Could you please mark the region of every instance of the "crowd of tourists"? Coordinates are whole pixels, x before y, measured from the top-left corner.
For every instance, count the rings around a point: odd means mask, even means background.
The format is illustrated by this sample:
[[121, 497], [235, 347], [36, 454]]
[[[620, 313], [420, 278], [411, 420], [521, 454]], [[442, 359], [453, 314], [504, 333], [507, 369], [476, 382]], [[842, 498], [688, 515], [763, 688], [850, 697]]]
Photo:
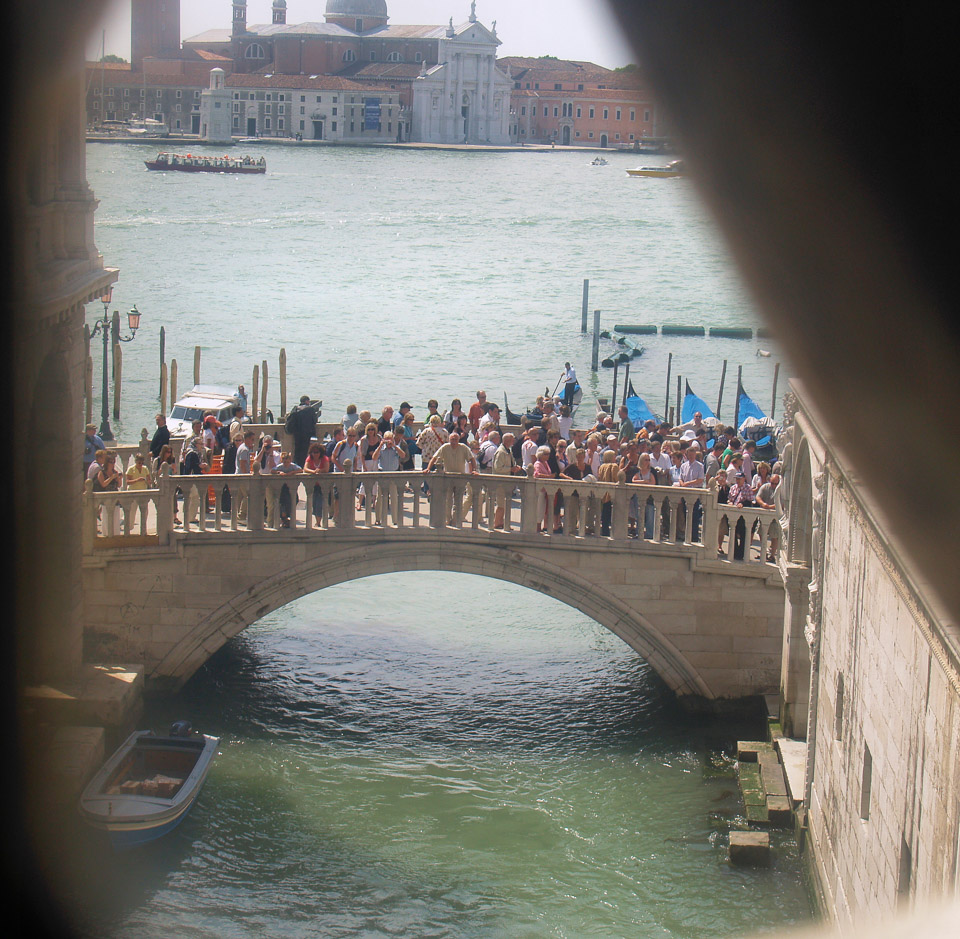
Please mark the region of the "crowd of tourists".
[[[435, 398], [427, 402], [426, 412], [418, 418], [409, 402], [383, 407], [378, 415], [350, 404], [330, 434], [318, 435], [317, 412], [306, 395], [287, 417], [284, 428], [292, 447], [283, 451], [274, 436], [253, 430], [242, 406], [235, 407], [231, 424], [222, 426], [212, 413], [195, 422], [176, 460], [164, 415], [158, 413], [148, 459], [139, 453], [123, 475], [117, 468], [116, 454], [105, 447], [89, 424], [85, 440], [84, 473], [95, 491], [153, 488], [164, 464], [173, 474], [196, 475], [210, 471], [216, 458], [220, 473], [307, 476], [346, 472], [367, 473], [421, 470], [426, 477], [440, 468], [454, 474], [531, 475], [535, 478], [624, 484], [637, 490], [629, 500], [628, 536], [652, 538], [662, 512], [642, 487], [667, 486], [715, 492], [718, 504], [774, 509], [774, 494], [780, 481], [780, 465], [756, 459], [756, 441], [739, 439], [735, 427], [708, 426], [698, 412], [690, 422], [677, 426], [650, 420], [635, 428], [624, 404], [616, 415], [601, 413], [586, 427], [574, 428], [570, 405], [561, 398], [541, 397], [515, 430], [503, 427], [501, 409], [480, 390], [466, 408], [457, 397], [444, 412]], [[537, 514], [539, 531], [562, 532], [564, 523], [574, 528], [580, 518], [566, 518], [563, 495], [543, 488]], [[613, 497], [605, 495], [596, 518], [587, 519], [589, 533], [610, 534]], [[698, 493], [691, 492], [693, 540], [698, 540], [703, 508]], [[282, 524], [289, 526], [294, 498], [285, 486], [280, 508]], [[318, 523], [334, 502], [314, 498], [312, 507]], [[504, 527], [505, 501], [498, 500], [493, 524]], [[742, 557], [744, 532], [735, 532], [737, 557]], [[720, 525], [717, 548], [720, 553], [729, 527]], [[357, 493], [358, 509], [368, 495], [362, 484]], [[676, 524], [686, 524], [686, 496]]]

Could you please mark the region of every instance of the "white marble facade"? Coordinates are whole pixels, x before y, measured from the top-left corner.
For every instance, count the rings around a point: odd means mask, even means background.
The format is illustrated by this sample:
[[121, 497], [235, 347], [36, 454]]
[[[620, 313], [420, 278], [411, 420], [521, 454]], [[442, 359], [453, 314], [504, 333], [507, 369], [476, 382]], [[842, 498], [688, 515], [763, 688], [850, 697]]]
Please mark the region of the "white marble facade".
[[472, 11], [469, 21], [456, 28], [451, 21], [438, 45], [438, 64], [429, 69], [425, 67], [413, 84], [412, 137], [413, 141], [448, 144], [510, 144], [509, 117], [511, 79], [495, 65], [498, 44], [495, 27], [488, 29], [476, 20]]

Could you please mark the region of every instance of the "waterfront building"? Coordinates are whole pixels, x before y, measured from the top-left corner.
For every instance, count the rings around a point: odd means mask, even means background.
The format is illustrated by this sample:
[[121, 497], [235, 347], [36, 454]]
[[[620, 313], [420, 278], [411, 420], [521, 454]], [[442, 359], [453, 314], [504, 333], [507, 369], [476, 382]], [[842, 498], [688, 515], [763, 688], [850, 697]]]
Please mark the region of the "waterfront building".
[[633, 147], [643, 141], [653, 141], [671, 137], [669, 121], [640, 69], [613, 70], [588, 62], [551, 58], [504, 57], [497, 62], [500, 67], [507, 70], [512, 82], [510, 136], [514, 143], [550, 143], [596, 147]]
[[361, 143], [380, 143], [408, 139], [410, 131], [410, 112], [402, 104], [400, 91], [394, 83], [359, 82], [337, 76], [317, 75], [257, 75], [235, 74], [226, 79], [226, 88], [231, 98], [232, 132], [234, 136], [301, 136], [305, 139]]

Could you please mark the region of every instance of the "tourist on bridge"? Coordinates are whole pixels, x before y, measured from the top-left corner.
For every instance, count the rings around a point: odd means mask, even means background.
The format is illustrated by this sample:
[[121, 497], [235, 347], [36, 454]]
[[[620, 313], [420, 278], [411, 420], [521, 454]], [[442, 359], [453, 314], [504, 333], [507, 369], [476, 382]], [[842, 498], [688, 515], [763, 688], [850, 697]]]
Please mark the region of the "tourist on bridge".
[[[421, 452], [422, 465], [429, 463], [437, 452], [449, 439], [449, 434], [442, 425], [442, 417], [435, 411], [428, 418], [423, 428], [417, 436], [417, 445]], [[430, 404], [436, 406], [436, 402], [431, 400]]]
[[358, 469], [359, 456], [358, 433], [356, 426], [352, 426], [346, 430], [344, 438], [338, 442], [334, 448], [331, 459], [333, 463], [334, 471], [341, 473], [345, 472], [345, 461], [350, 460], [352, 469]]
[[359, 420], [356, 404], [347, 404], [346, 411], [342, 419], [342, 425], [345, 433], [351, 428], [356, 426]]
[[480, 419], [477, 430], [477, 436], [481, 443], [487, 438], [490, 433], [494, 431], [501, 432], [500, 421], [501, 414], [499, 406], [495, 404], [489, 403], [486, 406], [484, 415]]
[[449, 434], [456, 431], [459, 417], [462, 415], [466, 417], [466, 413], [463, 411], [461, 402], [459, 398], [452, 399], [450, 409], [444, 414], [443, 419], [444, 425]]
[[[332, 469], [332, 460], [321, 443], [314, 441], [309, 448], [307, 457], [302, 470], [306, 475], [318, 477], [328, 475]], [[324, 513], [324, 502], [323, 491], [320, 485], [314, 484], [311, 502], [315, 523], [317, 528], [321, 527], [322, 520]], [[328, 494], [327, 504], [331, 506], [332, 500]], [[338, 426], [338, 430], [343, 434], [342, 427]]]
[[394, 430], [394, 409], [390, 405], [383, 407], [380, 417], [377, 422], [377, 428], [378, 432], [382, 437], [386, 432]]
[[298, 466], [302, 466], [305, 461], [311, 441], [316, 435], [317, 429], [317, 413], [315, 408], [310, 402], [309, 395], [302, 395], [298, 406], [291, 410], [286, 419], [284, 428], [287, 433], [292, 435], [294, 442], [292, 459]]
[[100, 450], [97, 455], [98, 470], [93, 477], [93, 492], [111, 492], [120, 491], [122, 475], [117, 468], [117, 455], [111, 450]]
[[[438, 465], [442, 467], [445, 474], [476, 474], [478, 471], [476, 459], [470, 447], [460, 441], [458, 433], [451, 433], [449, 439], [435, 453], [423, 470], [424, 475], [429, 473]], [[447, 524], [452, 524], [456, 521], [454, 512], [453, 493], [451, 492], [446, 512]], [[465, 515], [471, 492], [471, 487], [465, 486], [461, 506], [461, 518]]]
[[476, 401], [470, 407], [468, 414], [468, 418], [470, 426], [476, 435], [479, 430], [481, 420], [487, 412], [486, 410], [487, 398], [485, 390], [478, 390], [476, 393]]
[[132, 490], [136, 491], [145, 490], [152, 487], [152, 478], [150, 470], [145, 464], [145, 458], [143, 453], [137, 452], [134, 456], [134, 463], [128, 467], [125, 474], [127, 490]]
[[91, 466], [96, 462], [96, 456], [97, 452], [104, 449], [104, 442], [101, 437], [97, 434], [95, 424], [86, 424], [84, 445], [83, 464], [84, 479], [89, 478]]
[[618, 409], [619, 424], [618, 435], [618, 442], [633, 440], [636, 436], [636, 432], [633, 424], [629, 416], [628, 410], [625, 405], [621, 405]]
[[[299, 501], [299, 486], [296, 482], [282, 485], [279, 495], [280, 527], [291, 528], [291, 518]], [[279, 464], [278, 462], [273, 474], [284, 476], [293, 476], [302, 472], [302, 467], [294, 462], [290, 451], [282, 451]], [[294, 489], [291, 494], [290, 485]]]
[[170, 439], [170, 432], [167, 426], [166, 416], [162, 413], [155, 414], [156, 429], [151, 440], [150, 447], [150, 452], [154, 460], [158, 457], [163, 446], [169, 443]]

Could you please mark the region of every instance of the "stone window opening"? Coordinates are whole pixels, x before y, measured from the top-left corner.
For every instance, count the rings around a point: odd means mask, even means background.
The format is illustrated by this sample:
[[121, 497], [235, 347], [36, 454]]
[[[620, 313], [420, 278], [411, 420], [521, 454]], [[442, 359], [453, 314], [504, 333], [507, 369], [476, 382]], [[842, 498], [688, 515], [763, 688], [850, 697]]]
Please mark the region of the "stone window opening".
[[861, 783], [860, 802], [860, 818], [864, 821], [868, 821], [870, 816], [870, 807], [872, 783], [872, 755], [869, 748], [865, 742], [863, 750], [863, 763]]

